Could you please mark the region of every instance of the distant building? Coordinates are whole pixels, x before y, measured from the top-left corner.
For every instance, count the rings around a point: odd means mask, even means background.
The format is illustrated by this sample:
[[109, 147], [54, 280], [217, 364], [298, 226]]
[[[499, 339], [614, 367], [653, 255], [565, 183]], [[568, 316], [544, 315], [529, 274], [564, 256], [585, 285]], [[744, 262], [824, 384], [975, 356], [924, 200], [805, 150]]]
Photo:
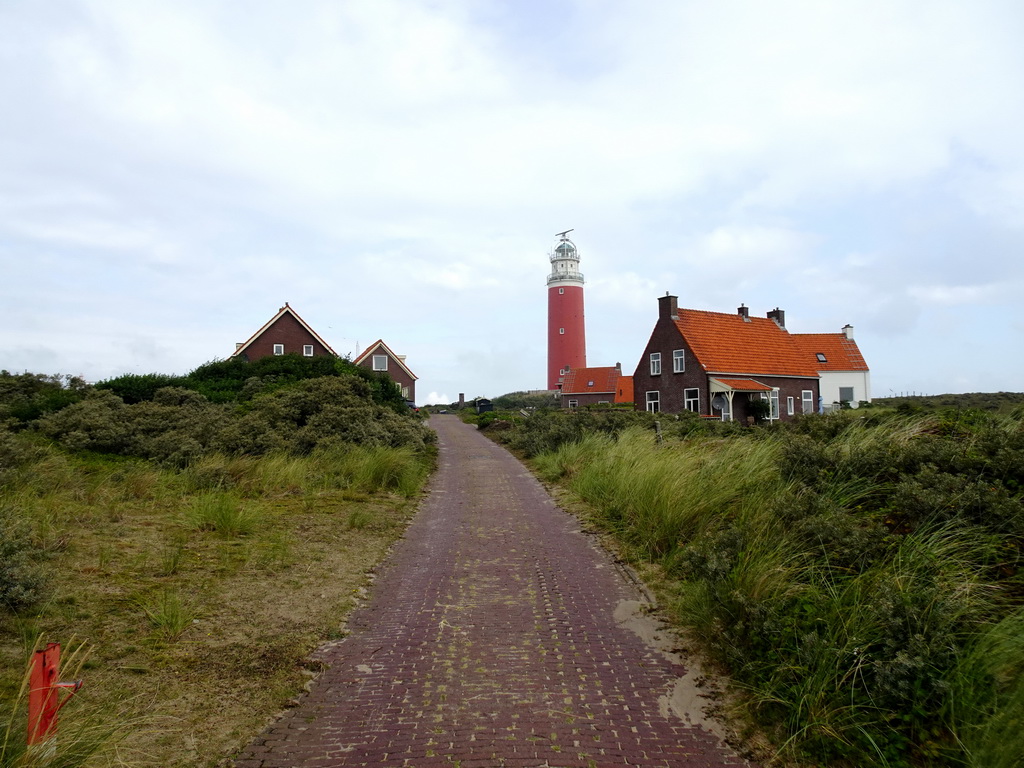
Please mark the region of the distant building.
[[382, 340], [378, 340], [369, 346], [353, 360], [353, 364], [372, 370], [388, 374], [401, 390], [403, 398], [411, 403], [415, 403], [415, 383], [418, 378], [409, 368], [406, 362], [406, 356], [395, 354]]
[[808, 359], [812, 360], [820, 377], [820, 394], [825, 407], [843, 404], [856, 408], [860, 402], [871, 402], [869, 369], [854, 339], [852, 325], [847, 325], [838, 333], [808, 334], [793, 334], [793, 338]]
[[636, 408], [656, 412], [676, 413], [686, 410], [726, 420], [745, 420], [756, 413], [752, 401], [766, 401], [770, 420], [786, 420], [796, 415], [817, 412], [819, 395], [847, 386], [841, 393], [855, 399], [862, 391], [868, 400], [868, 370], [853, 339], [851, 326], [841, 334], [790, 334], [785, 327], [785, 314], [777, 308], [763, 318], [751, 317], [745, 305], [732, 314], [678, 308], [676, 296], [669, 295], [659, 298], [659, 316], [633, 377]]
[[613, 367], [581, 368], [569, 370], [565, 375], [560, 394], [561, 408], [573, 408], [591, 405], [626, 403], [633, 403], [633, 388], [632, 377], [622, 375], [620, 363]]
[[236, 344], [236, 348], [231, 357], [240, 357], [251, 362], [270, 355], [298, 354], [307, 357], [328, 355], [337, 357], [334, 350], [286, 303], [272, 318], [246, 341]]

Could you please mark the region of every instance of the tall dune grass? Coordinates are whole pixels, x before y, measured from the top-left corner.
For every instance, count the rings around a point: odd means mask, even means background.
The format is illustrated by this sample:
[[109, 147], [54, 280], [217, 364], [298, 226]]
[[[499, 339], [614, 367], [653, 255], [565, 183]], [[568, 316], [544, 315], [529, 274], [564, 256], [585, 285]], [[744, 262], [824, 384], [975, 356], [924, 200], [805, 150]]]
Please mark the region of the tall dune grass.
[[646, 430], [626, 430], [617, 439], [592, 433], [534, 459], [543, 478], [563, 483], [593, 507], [595, 517], [641, 557], [659, 564], [673, 586], [670, 611], [710, 657], [728, 668], [745, 694], [749, 713], [770, 732], [781, 753], [826, 764], [893, 766], [1022, 766], [1019, 732], [1024, 699], [1024, 620], [1020, 603], [1024, 518], [1019, 461], [1024, 442], [1021, 420], [952, 421], [938, 416], [916, 419], [871, 413], [804, 420], [792, 428], [760, 430], [729, 439], [693, 438], [658, 446]]

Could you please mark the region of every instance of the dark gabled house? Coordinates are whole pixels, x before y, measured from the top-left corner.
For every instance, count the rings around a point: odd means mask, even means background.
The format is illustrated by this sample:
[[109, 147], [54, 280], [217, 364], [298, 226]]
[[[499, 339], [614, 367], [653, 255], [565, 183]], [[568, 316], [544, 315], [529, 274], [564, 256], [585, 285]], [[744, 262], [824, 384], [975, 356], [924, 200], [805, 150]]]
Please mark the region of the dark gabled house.
[[750, 317], [748, 309], [742, 306], [733, 314], [678, 308], [676, 296], [667, 295], [659, 299], [659, 317], [633, 377], [637, 410], [673, 413], [689, 410], [708, 417], [745, 421], [765, 406], [751, 407], [751, 401], [766, 401], [770, 407], [769, 418], [785, 420], [798, 413], [817, 412], [819, 393], [819, 374], [815, 365], [784, 327], [784, 314], [779, 310], [771, 311], [766, 318]]
[[406, 363], [406, 355], [396, 355], [382, 340], [378, 340], [369, 346], [353, 360], [353, 364], [375, 371], [386, 373], [393, 379], [402, 392], [403, 398], [411, 403], [415, 403], [415, 383], [418, 378], [408, 367]]
[[251, 362], [270, 355], [297, 354], [308, 357], [328, 355], [337, 357], [335, 352], [287, 303], [263, 326], [245, 342], [236, 344], [236, 348], [231, 357], [240, 357]]

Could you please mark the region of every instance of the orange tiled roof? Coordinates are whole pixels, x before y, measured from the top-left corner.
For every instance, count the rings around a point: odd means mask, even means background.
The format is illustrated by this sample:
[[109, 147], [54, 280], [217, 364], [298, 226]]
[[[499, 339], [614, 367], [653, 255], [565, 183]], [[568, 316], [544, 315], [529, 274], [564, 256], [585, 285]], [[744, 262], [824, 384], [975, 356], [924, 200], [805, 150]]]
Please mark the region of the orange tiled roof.
[[597, 367], [595, 368], [587, 368], [569, 369], [564, 378], [561, 391], [562, 395], [569, 394], [607, 393], [612, 394], [617, 392], [617, 384], [622, 373], [617, 367]]
[[[868, 367], [855, 341], [847, 338], [844, 333], [823, 333], [819, 334], [793, 334], [793, 339], [802, 353], [818, 371], [868, 371]], [[825, 355], [825, 362], [820, 361], [817, 356], [819, 353]]]
[[733, 390], [742, 392], [757, 391], [772, 391], [773, 388], [762, 383], [751, 379], [743, 379], [714, 377], [713, 381], [721, 384]]
[[618, 380], [618, 386], [614, 400], [615, 403], [633, 403], [634, 399], [633, 376], [620, 376]]
[[774, 375], [819, 378], [812, 358], [808, 361], [789, 333], [776, 324], [773, 319], [750, 317], [748, 321], [738, 314], [730, 314], [679, 308], [675, 324], [689, 345], [694, 355], [707, 372], [764, 375]]

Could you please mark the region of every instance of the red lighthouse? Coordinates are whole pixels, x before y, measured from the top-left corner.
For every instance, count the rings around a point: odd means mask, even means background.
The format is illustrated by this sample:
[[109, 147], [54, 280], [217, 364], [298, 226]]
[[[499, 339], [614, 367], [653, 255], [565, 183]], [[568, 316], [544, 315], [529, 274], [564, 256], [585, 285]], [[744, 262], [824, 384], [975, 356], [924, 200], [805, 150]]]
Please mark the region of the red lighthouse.
[[579, 270], [579, 257], [575, 244], [566, 236], [571, 230], [558, 234], [559, 241], [550, 257], [552, 271], [547, 278], [548, 296], [548, 390], [560, 389], [567, 370], [586, 367], [586, 352], [583, 291], [584, 277]]

